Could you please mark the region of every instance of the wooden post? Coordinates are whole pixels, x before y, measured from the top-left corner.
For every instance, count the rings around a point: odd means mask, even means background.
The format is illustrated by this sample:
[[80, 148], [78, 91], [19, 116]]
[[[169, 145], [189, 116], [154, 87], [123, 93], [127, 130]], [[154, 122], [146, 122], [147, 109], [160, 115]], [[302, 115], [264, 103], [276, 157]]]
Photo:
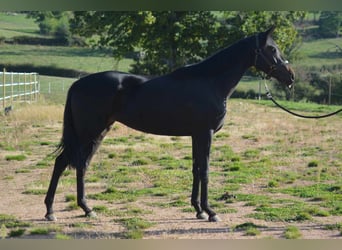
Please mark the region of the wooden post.
[[6, 81], [5, 73], [6, 71], [4, 67], [3, 72], [3, 108], [5, 108], [5, 102], [6, 92], [5, 87], [6, 89], [5, 84], [5, 79]]
[[331, 74], [329, 77], [329, 92], [328, 101], [328, 105], [331, 105], [331, 92], [332, 88], [331, 83]]

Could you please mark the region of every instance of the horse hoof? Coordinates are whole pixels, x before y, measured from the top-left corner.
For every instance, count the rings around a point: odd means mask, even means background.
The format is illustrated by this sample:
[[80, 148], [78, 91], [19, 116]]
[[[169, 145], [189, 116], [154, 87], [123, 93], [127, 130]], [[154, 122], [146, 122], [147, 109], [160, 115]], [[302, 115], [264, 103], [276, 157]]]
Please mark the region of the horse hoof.
[[199, 212], [201, 213], [197, 213], [196, 218], [198, 219], [202, 219], [207, 220], [208, 219], [208, 215], [204, 212]]
[[46, 216], [45, 214], [45, 219], [48, 221], [57, 221], [57, 218], [52, 214], [47, 214]]
[[216, 215], [212, 216], [209, 216], [209, 220], [208, 218], [209, 222], [219, 222], [222, 220]]
[[89, 211], [91, 212], [86, 213], [86, 217], [91, 218], [97, 218], [97, 214], [93, 211]]

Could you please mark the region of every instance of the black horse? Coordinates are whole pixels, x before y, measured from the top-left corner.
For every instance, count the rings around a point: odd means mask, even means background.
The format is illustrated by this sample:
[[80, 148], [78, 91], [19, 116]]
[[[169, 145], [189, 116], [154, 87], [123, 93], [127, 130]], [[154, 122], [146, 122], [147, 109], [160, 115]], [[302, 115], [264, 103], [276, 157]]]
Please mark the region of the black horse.
[[134, 129], [153, 134], [192, 137], [193, 179], [191, 202], [197, 213], [197, 218], [209, 218], [209, 221], [219, 221], [218, 217], [208, 204], [209, 157], [213, 134], [221, 129], [226, 113], [226, 100], [231, 94], [246, 70], [252, 66], [290, 87], [294, 80], [294, 74], [287, 61], [284, 60], [271, 36], [274, 27], [264, 32], [245, 38], [198, 63], [180, 68], [166, 75], [150, 79], [145, 77], [121, 73], [105, 72], [90, 75], [76, 81], [69, 89], [64, 114], [64, 126], [59, 155], [56, 159], [53, 173], [45, 201], [47, 212], [45, 216], [46, 220], [55, 220], [52, 206], [57, 185], [61, 174], [69, 164], [76, 169], [77, 181], [77, 202], [87, 216], [95, 216], [94, 212], [86, 205], [84, 186], [84, 178], [87, 167], [93, 155], [114, 122], [118, 121]]

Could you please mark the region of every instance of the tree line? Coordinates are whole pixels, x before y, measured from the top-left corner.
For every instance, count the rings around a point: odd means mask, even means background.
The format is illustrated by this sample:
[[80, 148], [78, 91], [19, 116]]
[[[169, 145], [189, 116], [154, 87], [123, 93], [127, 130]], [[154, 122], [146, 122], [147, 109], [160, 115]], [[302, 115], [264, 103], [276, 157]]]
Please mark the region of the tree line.
[[[41, 33], [44, 34], [62, 37], [66, 42], [108, 50], [118, 62], [125, 57], [130, 57], [134, 60], [131, 69], [132, 73], [151, 75], [160, 75], [171, 71], [180, 66], [197, 62], [218, 50], [242, 38], [267, 29], [274, 24], [277, 28], [273, 37], [288, 60], [293, 61], [297, 58], [303, 37], [298, 28], [304, 23], [308, 15], [313, 16], [313, 24], [318, 27], [307, 33], [316, 38], [322, 38], [339, 37], [341, 33], [342, 12], [332, 11], [311, 12], [305, 11], [113, 11], [79, 11], [73, 12], [63, 11], [34, 11], [26, 13], [29, 18], [33, 18], [38, 23]], [[325, 92], [325, 86], [317, 97], [315, 90], [324, 84], [317, 74], [313, 74], [309, 80], [311, 89], [303, 84], [298, 86], [297, 100], [301, 98], [301, 93], [312, 93], [311, 101], [324, 98]], [[248, 74], [255, 74], [251, 70]]]

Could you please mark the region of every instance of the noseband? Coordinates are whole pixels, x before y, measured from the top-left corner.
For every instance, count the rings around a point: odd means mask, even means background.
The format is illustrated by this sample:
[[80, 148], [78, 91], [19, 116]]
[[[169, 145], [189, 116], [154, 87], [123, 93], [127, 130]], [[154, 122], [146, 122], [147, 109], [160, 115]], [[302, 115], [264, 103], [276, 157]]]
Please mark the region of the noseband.
[[277, 69], [279, 65], [284, 65], [288, 64], [288, 61], [282, 62], [280, 63], [282, 64], [275, 64], [271, 63], [269, 59], [265, 56], [262, 50], [259, 45], [259, 41], [258, 34], [256, 36], [256, 44], [255, 55], [254, 66], [258, 65], [257, 64], [258, 56], [261, 56], [266, 63], [269, 67], [269, 69], [267, 73], [266, 74], [266, 79], [270, 79], [271, 77], [271, 73]]

